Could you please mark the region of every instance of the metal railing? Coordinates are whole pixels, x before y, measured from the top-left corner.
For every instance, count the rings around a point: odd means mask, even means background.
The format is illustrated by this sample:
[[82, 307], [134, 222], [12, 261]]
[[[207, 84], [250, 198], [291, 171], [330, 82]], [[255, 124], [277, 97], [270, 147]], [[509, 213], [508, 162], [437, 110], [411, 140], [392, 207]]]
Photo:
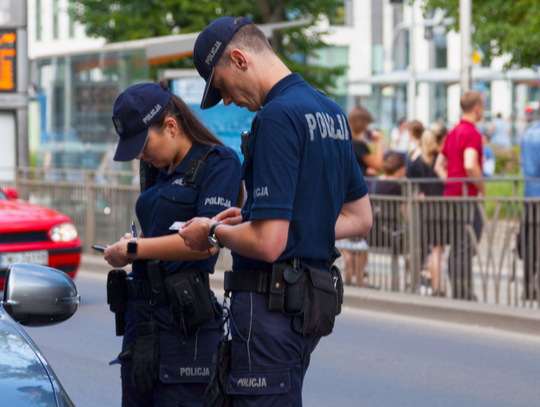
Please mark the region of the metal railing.
[[[429, 280], [434, 281], [434, 276], [429, 273], [428, 260], [440, 256], [439, 291], [450, 297], [472, 299], [488, 303], [539, 307], [536, 296], [540, 289], [539, 273], [540, 233], [540, 199], [525, 199], [519, 195], [525, 180], [518, 178], [488, 178], [483, 181], [492, 185], [507, 185], [508, 197], [467, 197], [451, 198], [440, 196], [422, 197], [419, 193], [422, 184], [442, 181], [432, 179], [398, 180], [402, 185], [402, 196], [395, 196], [370, 194], [373, 216], [373, 226], [365, 241], [337, 241], [349, 262], [341, 266], [350, 272], [344, 274], [351, 284], [355, 281], [351, 275], [360, 274], [356, 282], [378, 289], [423, 294], [429, 293]], [[53, 208], [69, 216], [76, 225], [83, 244], [83, 252], [90, 253], [92, 244], [105, 245], [116, 241], [127, 231], [132, 220], [136, 221], [135, 204], [139, 194], [138, 180], [133, 172], [112, 172], [102, 173], [98, 171], [24, 168], [0, 170], [0, 186], [16, 188], [20, 197], [33, 203]], [[464, 179], [459, 181], [465, 184], [474, 180]]]
[[[345, 266], [345, 280], [352, 284], [351, 274], [356, 274], [356, 284], [384, 290], [429, 294], [430, 283], [439, 280], [438, 292], [450, 298], [471, 299], [494, 304], [520, 305], [539, 308], [537, 296], [540, 291], [539, 269], [540, 235], [540, 198], [523, 198], [518, 195], [524, 182], [539, 181], [516, 178], [489, 178], [482, 180], [490, 185], [505, 184], [510, 196], [500, 197], [466, 197], [422, 196], [419, 192], [422, 184], [444, 181], [429, 179], [391, 180], [401, 184], [402, 196], [395, 196], [370, 194], [373, 217], [373, 227], [364, 242], [342, 241], [336, 243], [350, 261]], [[476, 180], [470, 179], [459, 179], [465, 185]], [[439, 270], [433, 264], [439, 264]]]

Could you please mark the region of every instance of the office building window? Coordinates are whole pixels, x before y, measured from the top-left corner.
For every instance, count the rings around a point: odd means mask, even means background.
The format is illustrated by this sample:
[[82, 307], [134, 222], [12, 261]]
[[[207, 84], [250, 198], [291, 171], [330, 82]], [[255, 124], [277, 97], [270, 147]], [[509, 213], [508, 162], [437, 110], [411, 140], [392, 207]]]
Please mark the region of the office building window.
[[58, 40], [59, 36], [59, 0], [53, 0], [53, 38]]
[[72, 10], [69, 10], [69, 38], [74, 38], [75, 36], [75, 21], [74, 14]]
[[329, 21], [331, 25], [352, 26], [352, 0], [336, 0], [333, 6], [328, 15]]
[[41, 0], [36, 0], [36, 40], [39, 41], [41, 40], [41, 33], [42, 29], [41, 18]]
[[[317, 50], [317, 64], [321, 66], [332, 68], [340, 66], [348, 67], [348, 47], [338, 46], [331, 46]], [[346, 84], [347, 78], [347, 70], [343, 75], [337, 78], [335, 87], [333, 92], [334, 94], [334, 98], [339, 105], [347, 112], [347, 98], [348, 88]]]
[[435, 47], [435, 68], [447, 68], [447, 37], [445, 32], [441, 33], [437, 33], [434, 35]]

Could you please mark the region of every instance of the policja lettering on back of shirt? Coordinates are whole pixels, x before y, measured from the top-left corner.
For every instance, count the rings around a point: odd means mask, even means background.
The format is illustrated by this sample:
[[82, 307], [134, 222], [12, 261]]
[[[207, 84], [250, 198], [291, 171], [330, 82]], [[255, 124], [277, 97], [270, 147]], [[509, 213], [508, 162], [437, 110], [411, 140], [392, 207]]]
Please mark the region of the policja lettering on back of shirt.
[[347, 121], [344, 115], [340, 114], [336, 116], [339, 123], [340, 129], [336, 129], [334, 120], [328, 113], [318, 112], [314, 114], [310, 113], [305, 115], [310, 133], [310, 138], [312, 142], [314, 139], [315, 131], [318, 130], [319, 135], [324, 139], [327, 135], [331, 138], [338, 140], [349, 140], [349, 131], [346, 125]]
[[[242, 210], [231, 208], [217, 215], [216, 221], [200, 218], [194, 219], [180, 232], [186, 244], [193, 249], [201, 250], [219, 244], [233, 248], [233, 272], [226, 272], [225, 288], [232, 291], [230, 312], [232, 343], [221, 342], [223, 346], [231, 346], [229, 379], [226, 370], [219, 370], [214, 386], [210, 386], [207, 393], [214, 406], [230, 405], [230, 396], [233, 405], [261, 407], [302, 406], [302, 384], [310, 357], [322, 334], [328, 334], [333, 326], [325, 325], [324, 332], [304, 329], [322, 314], [330, 318], [340, 311], [336, 294], [340, 285], [339, 273], [329, 272], [333, 257], [334, 239], [366, 235], [371, 225], [371, 212], [365, 182], [355, 161], [351, 143], [347, 142], [350, 132], [343, 112], [337, 104], [312, 88], [297, 74], [293, 74], [273, 52], [264, 34], [246, 18], [223, 17], [214, 21], [199, 36], [194, 47], [194, 62], [206, 85], [201, 108], [213, 107], [222, 99], [225, 105], [235, 103], [257, 112], [251, 127], [251, 136], [243, 170], [247, 199]], [[204, 61], [217, 40], [223, 44], [209, 66]], [[302, 292], [319, 306], [306, 308], [301, 300]], [[328, 296], [322, 301], [319, 293], [313, 296], [314, 281]], [[295, 298], [286, 295], [287, 288], [297, 287]], [[326, 142], [315, 142], [317, 133]], [[228, 59], [222, 64], [218, 63], [223, 56]], [[225, 352], [222, 364], [227, 365]]]

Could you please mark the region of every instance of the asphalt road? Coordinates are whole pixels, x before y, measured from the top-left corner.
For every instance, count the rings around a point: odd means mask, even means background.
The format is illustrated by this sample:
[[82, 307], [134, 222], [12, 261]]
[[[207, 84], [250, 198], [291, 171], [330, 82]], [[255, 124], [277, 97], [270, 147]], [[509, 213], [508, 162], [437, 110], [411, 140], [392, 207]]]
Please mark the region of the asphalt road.
[[[323, 339], [315, 351], [304, 383], [304, 407], [352, 406], [375, 407], [381, 406], [419, 407], [458, 406], [462, 407], [535, 406], [540, 398], [538, 379], [540, 371], [540, 337], [456, 324], [347, 308], [339, 318], [333, 335]], [[105, 274], [81, 272], [75, 281], [83, 300], [76, 314], [68, 321], [52, 327], [26, 328], [53, 367], [64, 387], [77, 406], [104, 407], [120, 405], [120, 390], [119, 367], [107, 365], [119, 352], [122, 339], [114, 336], [114, 319], [105, 302]]]

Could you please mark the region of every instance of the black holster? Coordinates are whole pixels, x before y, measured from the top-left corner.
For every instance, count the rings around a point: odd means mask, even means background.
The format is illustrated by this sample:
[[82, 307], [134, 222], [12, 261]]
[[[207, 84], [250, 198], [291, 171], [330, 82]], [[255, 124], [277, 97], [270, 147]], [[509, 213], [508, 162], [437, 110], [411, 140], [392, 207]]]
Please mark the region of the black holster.
[[121, 336], [124, 334], [125, 326], [125, 309], [127, 296], [126, 273], [124, 270], [118, 269], [109, 271], [107, 279], [107, 303], [109, 304], [111, 312], [115, 313], [116, 336]]

